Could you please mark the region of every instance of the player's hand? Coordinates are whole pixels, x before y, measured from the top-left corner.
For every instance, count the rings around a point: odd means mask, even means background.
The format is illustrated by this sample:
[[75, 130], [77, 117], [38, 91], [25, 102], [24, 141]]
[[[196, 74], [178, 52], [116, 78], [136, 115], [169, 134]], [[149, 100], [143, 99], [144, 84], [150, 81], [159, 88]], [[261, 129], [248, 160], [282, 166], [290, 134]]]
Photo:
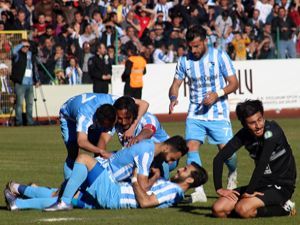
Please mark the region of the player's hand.
[[229, 189], [225, 189], [221, 188], [222, 189], [218, 189], [217, 192], [220, 197], [224, 197], [230, 200], [237, 201], [238, 201], [238, 197], [240, 196], [240, 193], [234, 190]]
[[133, 136], [135, 128], [134, 126], [131, 126], [129, 129], [124, 132], [123, 137], [124, 141], [131, 141], [129, 140], [133, 138]]
[[212, 105], [217, 101], [218, 97], [217, 93], [213, 92], [207, 92], [203, 101], [203, 104], [207, 106], [211, 106]]
[[139, 139], [136, 137], [132, 137], [128, 142], [126, 147], [129, 147], [139, 142]]
[[161, 176], [160, 169], [159, 168], [151, 167], [151, 171], [152, 177], [155, 177], [153, 178], [157, 179]]
[[242, 196], [242, 198], [252, 198], [258, 196], [262, 196], [265, 194], [261, 192], [255, 192], [252, 194], [244, 193]]
[[170, 101], [169, 108], [169, 114], [172, 114], [173, 111], [175, 106], [178, 104], [178, 100], [176, 99], [177, 100]]

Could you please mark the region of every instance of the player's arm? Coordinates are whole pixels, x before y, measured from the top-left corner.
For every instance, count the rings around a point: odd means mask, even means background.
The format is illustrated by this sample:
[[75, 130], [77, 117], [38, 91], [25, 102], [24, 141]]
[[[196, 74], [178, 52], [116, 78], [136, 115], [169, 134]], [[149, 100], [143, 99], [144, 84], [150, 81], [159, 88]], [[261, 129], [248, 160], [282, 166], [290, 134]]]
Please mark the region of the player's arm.
[[155, 125], [150, 124], [146, 124], [143, 128], [141, 132], [136, 136], [130, 139], [130, 142], [129, 140], [128, 146], [130, 146], [141, 141], [145, 139], [150, 139], [154, 134], [156, 130], [157, 129], [153, 126]]
[[155, 181], [153, 183], [153, 179], [151, 180], [149, 180], [148, 176], [142, 175], [143, 174], [138, 174], [137, 176], [137, 180], [140, 186], [145, 192], [149, 190], [154, 183]]
[[215, 189], [217, 193], [221, 196], [226, 197], [224, 194], [223, 190], [222, 183], [223, 165], [226, 160], [232, 156], [232, 154], [236, 152], [243, 144], [242, 138], [243, 136], [242, 130], [240, 130], [224, 147], [223, 149], [218, 152], [213, 161], [213, 176]]
[[108, 143], [112, 138], [112, 137], [109, 132], [102, 132], [99, 139], [97, 146], [99, 148], [106, 152], [105, 155], [103, 151], [102, 156], [99, 154], [95, 154], [95, 156], [100, 156], [104, 158], [108, 158], [110, 157], [112, 153], [106, 151], [106, 147]]
[[169, 90], [169, 97], [170, 101], [169, 108], [169, 114], [171, 114], [173, 112], [175, 105], [179, 104], [178, 103], [178, 99], [177, 101], [179, 90], [179, 89], [183, 81], [184, 80], [181, 80], [174, 78], [173, 82]]
[[88, 139], [88, 137], [86, 133], [82, 132], [77, 132], [77, 143], [80, 148], [86, 151], [91, 152], [96, 154], [100, 154], [100, 156], [104, 157], [108, 157], [107, 152], [92, 144]]
[[129, 129], [124, 133], [124, 139], [127, 140], [133, 137], [134, 131], [136, 128], [139, 122], [143, 115], [147, 112], [149, 105], [149, 103], [147, 101], [139, 99], [134, 99], [136, 104], [138, 105], [138, 113], [137, 117], [133, 122]]
[[144, 189], [141, 186], [136, 177], [133, 177], [132, 181], [132, 185], [135, 196], [136, 199], [141, 208], [147, 208], [154, 207], [158, 205], [160, 205], [159, 204], [158, 200], [154, 194], [148, 195]]

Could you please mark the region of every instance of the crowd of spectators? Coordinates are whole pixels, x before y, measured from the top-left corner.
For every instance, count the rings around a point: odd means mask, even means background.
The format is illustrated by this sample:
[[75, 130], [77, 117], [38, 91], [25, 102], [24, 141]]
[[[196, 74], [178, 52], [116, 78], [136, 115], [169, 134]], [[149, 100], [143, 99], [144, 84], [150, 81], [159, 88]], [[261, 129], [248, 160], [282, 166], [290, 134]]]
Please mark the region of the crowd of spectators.
[[[134, 44], [141, 55], [146, 59], [147, 63], [173, 63], [182, 55], [186, 53], [185, 31], [189, 27], [195, 25], [201, 25], [207, 30], [209, 44], [227, 51], [230, 57], [235, 60], [285, 58], [294, 58], [300, 55], [300, 0], [176, 0], [172, 1], [162, 0], [95, 0], [72, 1], [30, 0], [0, 0], [0, 11], [1, 15], [0, 30], [30, 30], [31, 50], [39, 63], [40, 77], [42, 84], [50, 84], [54, 78], [60, 83], [78, 84], [83, 83], [91, 83], [93, 78], [89, 74], [89, 60], [95, 56], [103, 58], [107, 64], [124, 64], [127, 58], [127, 46]], [[97, 51], [100, 45], [105, 47], [105, 51]], [[47, 68], [48, 72], [43, 68]]]

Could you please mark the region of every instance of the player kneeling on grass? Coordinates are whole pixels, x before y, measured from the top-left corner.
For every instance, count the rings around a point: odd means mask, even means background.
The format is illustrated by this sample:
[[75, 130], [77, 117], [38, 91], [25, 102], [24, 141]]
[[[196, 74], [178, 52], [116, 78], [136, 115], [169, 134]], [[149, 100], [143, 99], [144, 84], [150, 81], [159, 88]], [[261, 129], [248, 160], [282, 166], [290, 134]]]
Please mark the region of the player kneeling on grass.
[[[295, 215], [295, 203], [290, 200], [295, 189], [296, 171], [294, 156], [283, 131], [279, 125], [274, 121], [269, 121], [264, 119], [264, 112], [262, 102], [258, 100], [248, 100], [238, 104], [236, 108], [236, 114], [243, 127], [237, 133], [216, 156], [213, 163], [213, 172], [215, 189], [220, 197], [213, 205], [212, 210], [215, 217], [227, 217], [233, 212], [237, 213], [240, 217], [245, 218], [292, 215]], [[249, 185], [232, 190], [222, 188], [222, 177], [223, 163], [235, 152], [244, 145], [250, 156], [255, 162], [255, 166]]]
[[[189, 189], [206, 183], [208, 178], [206, 170], [200, 166], [193, 162], [191, 164], [177, 170], [177, 172], [171, 179], [171, 181], [161, 178], [157, 180], [148, 192], [143, 189], [137, 181], [137, 173], [135, 173], [131, 180], [131, 183], [124, 182], [120, 183], [114, 181], [108, 171], [99, 164], [93, 170], [94, 175], [92, 179], [88, 179], [88, 182], [91, 182], [86, 190], [78, 192], [72, 199], [72, 206], [63, 209], [65, 210], [73, 208], [71, 207], [82, 208], [99, 208], [113, 209], [126, 208], [144, 208], [155, 207], [164, 208], [174, 206], [184, 198], [184, 193]], [[28, 209], [44, 209], [52, 205], [57, 201], [57, 197], [45, 197], [51, 193], [50, 188], [47, 195], [47, 188], [43, 187], [36, 187], [21, 185], [15, 183], [5, 190], [5, 195], [8, 208], [13, 211], [15, 210]], [[45, 193], [38, 198], [36, 193]], [[18, 185], [18, 190], [13, 189], [15, 185]], [[14, 195], [21, 194], [18, 198]], [[25, 199], [20, 198], [22, 195]]]

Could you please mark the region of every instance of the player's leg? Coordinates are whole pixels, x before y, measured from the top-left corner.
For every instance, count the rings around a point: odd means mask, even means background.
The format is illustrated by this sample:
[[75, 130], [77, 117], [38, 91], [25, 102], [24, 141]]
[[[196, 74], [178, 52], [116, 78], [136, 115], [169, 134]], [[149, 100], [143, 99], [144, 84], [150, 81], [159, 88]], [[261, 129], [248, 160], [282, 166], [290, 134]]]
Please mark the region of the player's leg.
[[72, 199], [74, 195], [80, 186], [82, 186], [82, 188], [86, 188], [91, 183], [102, 173], [103, 169], [103, 167], [98, 163], [96, 159], [88, 155], [82, 154], [80, 154], [77, 158], [71, 175], [69, 180], [67, 181], [66, 186], [60, 199], [61, 200], [45, 210], [46, 211], [52, 211], [67, 210], [71, 208], [71, 205]]
[[[233, 136], [231, 124], [230, 122], [225, 120], [220, 120], [222, 121], [207, 121], [206, 126], [207, 131], [208, 129], [208, 142], [211, 144], [215, 144], [217, 145], [219, 150], [221, 150], [225, 145], [232, 137]], [[230, 158], [225, 161], [225, 163], [227, 167], [229, 172], [228, 175], [228, 181], [227, 188], [230, 189], [235, 189], [237, 186], [237, 155], [234, 153]]]
[[57, 190], [57, 188], [53, 188], [38, 186], [25, 185], [21, 184], [12, 181], [8, 183], [6, 187], [17, 197], [34, 198], [42, 198], [53, 197]]
[[[253, 198], [248, 198], [249, 199], [254, 201], [250, 202], [246, 202], [246, 197], [245, 200], [240, 202], [240, 203], [244, 205], [237, 205], [238, 208], [236, 210], [241, 216], [245, 218], [254, 217], [261, 217], [280, 216], [293, 215], [295, 208], [295, 204], [289, 200], [291, 198], [293, 191], [287, 188], [275, 185], [274, 186], [263, 188], [258, 191], [264, 194]], [[292, 206], [290, 207], [285, 207], [287, 206], [286, 202]]]
[[[202, 166], [202, 162], [200, 157], [199, 150], [201, 143], [203, 143], [206, 135], [206, 133], [205, 129], [202, 125], [203, 121], [192, 119], [187, 119], [186, 122], [186, 127], [185, 134], [189, 151], [187, 154], [187, 164], [194, 162]], [[192, 202], [206, 202], [207, 198], [202, 185], [196, 188], [195, 187], [195, 192], [191, 194], [191, 198]]]
[[225, 197], [221, 197], [213, 204], [212, 209], [213, 216], [220, 218], [225, 218], [229, 216], [232, 212], [234, 209], [237, 202], [232, 199], [229, 199]]
[[206, 135], [206, 132], [201, 123], [199, 120], [191, 119], [187, 119], [186, 122], [185, 136], [189, 150], [187, 154], [187, 164], [189, 164], [192, 162], [194, 162], [202, 166], [202, 162], [200, 157], [199, 150], [201, 143], [203, 143]]
[[64, 165], [64, 177], [66, 181], [71, 175], [75, 160], [78, 154], [79, 148], [77, 142], [76, 123], [72, 121], [70, 121], [61, 116], [60, 117], [60, 124], [62, 137], [64, 141], [65, 145], [67, 149], [67, 156]]

